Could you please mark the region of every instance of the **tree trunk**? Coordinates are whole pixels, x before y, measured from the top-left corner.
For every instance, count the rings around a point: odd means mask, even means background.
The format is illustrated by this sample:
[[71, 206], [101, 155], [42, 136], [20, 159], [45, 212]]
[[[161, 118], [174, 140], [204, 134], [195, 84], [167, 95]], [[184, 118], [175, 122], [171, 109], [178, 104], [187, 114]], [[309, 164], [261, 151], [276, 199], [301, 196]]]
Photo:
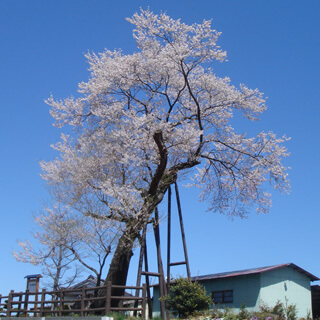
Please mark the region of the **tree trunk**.
[[[107, 277], [105, 281], [104, 285], [106, 285], [108, 281], [112, 281], [112, 285], [118, 285], [125, 286], [126, 284], [129, 267], [131, 258], [133, 255], [133, 246], [136, 239], [137, 239], [142, 227], [139, 223], [134, 227], [127, 227], [123, 234], [120, 238], [115, 252], [110, 265]], [[125, 290], [121, 288], [112, 288], [111, 295], [114, 296], [123, 296]], [[111, 303], [111, 307], [118, 307], [121, 300], [112, 299]], [[107, 293], [103, 290], [99, 295], [104, 295]]]
[[[120, 240], [112, 260], [110, 266], [106, 280], [106, 281], [110, 281], [115, 285], [121, 285], [125, 286], [126, 284], [129, 267], [131, 258], [133, 255], [133, 244], [137, 237], [132, 235], [132, 239], [128, 240], [125, 234], [120, 238]], [[120, 288], [112, 288], [111, 292], [112, 296], [123, 296], [125, 290]], [[114, 299], [110, 302], [112, 307], [118, 306], [118, 301]], [[122, 245], [124, 241], [125, 245]]]

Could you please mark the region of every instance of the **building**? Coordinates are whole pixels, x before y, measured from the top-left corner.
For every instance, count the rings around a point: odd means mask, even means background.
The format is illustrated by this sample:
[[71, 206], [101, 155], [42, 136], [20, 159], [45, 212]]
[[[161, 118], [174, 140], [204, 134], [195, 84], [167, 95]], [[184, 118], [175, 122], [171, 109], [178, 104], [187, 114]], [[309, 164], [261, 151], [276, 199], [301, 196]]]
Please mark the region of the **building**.
[[[232, 308], [237, 314], [242, 304], [246, 305], [248, 311], [259, 311], [261, 305], [267, 305], [272, 307], [279, 301], [286, 305], [295, 304], [298, 312], [297, 317], [305, 317], [312, 312], [312, 303], [310, 282], [315, 281], [320, 279], [292, 263], [288, 263], [279, 265], [229, 272], [192, 277], [192, 280], [200, 282], [206, 289], [208, 294], [212, 295], [214, 302], [214, 307], [221, 309], [227, 307]], [[154, 316], [160, 315], [159, 293], [157, 285], [154, 289], [153, 310]]]

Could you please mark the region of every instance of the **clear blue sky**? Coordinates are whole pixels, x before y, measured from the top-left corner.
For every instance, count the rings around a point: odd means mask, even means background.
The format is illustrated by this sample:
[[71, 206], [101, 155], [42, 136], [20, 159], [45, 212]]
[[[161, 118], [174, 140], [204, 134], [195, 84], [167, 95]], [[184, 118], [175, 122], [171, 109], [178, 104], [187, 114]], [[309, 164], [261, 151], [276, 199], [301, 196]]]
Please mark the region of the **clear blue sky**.
[[[1, 252], [0, 275], [0, 294], [6, 294], [10, 289], [25, 290], [25, 275], [42, 272], [39, 268], [16, 262], [11, 254], [12, 248], [16, 248], [16, 239], [28, 239], [33, 226], [31, 213], [41, 208], [41, 201], [47, 198], [44, 184], [40, 177], [39, 159], [51, 160], [55, 155], [49, 145], [59, 140], [59, 130], [53, 127], [48, 106], [43, 102], [51, 93], [57, 98], [63, 98], [76, 93], [78, 82], [88, 79], [87, 65], [83, 54], [90, 50], [97, 52], [107, 49], [121, 48], [127, 53], [131, 53], [136, 46], [132, 37], [132, 26], [125, 19], [141, 8], [149, 8], [155, 12], [165, 11], [174, 18], [180, 18], [186, 23], [200, 22], [204, 19], [213, 19], [213, 27], [223, 32], [219, 43], [228, 53], [229, 61], [218, 66], [217, 74], [230, 76], [235, 86], [242, 82], [253, 88], [259, 88], [268, 98], [268, 110], [254, 129], [252, 125], [239, 129], [243, 131], [272, 130], [281, 135], [286, 134], [293, 138], [287, 145], [292, 155], [285, 163], [291, 167], [290, 174], [292, 185], [292, 194], [283, 196], [273, 192], [273, 206], [269, 215], [257, 215], [253, 212], [247, 220], [236, 219], [232, 222], [224, 216], [205, 212], [206, 206], [198, 202], [195, 191], [188, 190], [182, 194], [182, 202], [192, 275], [204, 274], [292, 262], [320, 277], [319, 236], [320, 210], [318, 201], [320, 197], [320, 107], [319, 91], [320, 81], [320, 2], [316, 0], [311, 1], [285, 0], [173, 0], [152, 1], [118, 0], [31, 0], [27, 1], [1, 0], [0, 5], [0, 148], [1, 156], [0, 201], [1, 223], [0, 234]], [[176, 260], [181, 261], [180, 246], [176, 243], [174, 253]], [[129, 276], [129, 284], [135, 284], [134, 267]]]

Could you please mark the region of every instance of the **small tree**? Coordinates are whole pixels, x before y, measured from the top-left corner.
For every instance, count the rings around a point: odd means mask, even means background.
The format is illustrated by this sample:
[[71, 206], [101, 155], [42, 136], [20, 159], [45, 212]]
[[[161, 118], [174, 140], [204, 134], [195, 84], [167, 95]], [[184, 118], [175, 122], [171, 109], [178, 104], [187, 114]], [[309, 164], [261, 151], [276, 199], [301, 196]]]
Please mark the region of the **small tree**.
[[44, 210], [35, 216], [34, 221], [38, 230], [33, 233], [34, 242], [17, 240], [20, 247], [20, 251], [13, 250], [13, 255], [18, 262], [30, 263], [36, 266], [41, 266], [43, 275], [49, 279], [50, 286], [54, 291], [58, 290], [62, 287], [69, 287], [79, 277], [80, 270], [75, 263], [75, 257], [71, 251], [67, 247], [68, 235], [74, 227], [76, 222], [69, 218], [67, 211], [58, 205], [53, 205], [52, 208], [45, 206]]
[[[17, 241], [20, 247], [20, 251], [13, 251], [13, 255], [18, 261], [41, 266], [44, 276], [50, 279], [50, 286], [52, 285], [53, 290], [58, 290], [62, 287], [70, 286], [78, 277], [80, 269], [77, 264], [78, 263], [95, 274], [96, 278], [96, 286], [100, 286], [103, 271], [108, 257], [116, 245], [118, 237], [119, 226], [113, 223], [109, 219], [108, 221], [86, 216], [86, 214], [76, 210], [72, 210], [69, 206], [65, 206], [59, 202], [55, 202], [50, 207], [46, 205], [43, 210], [35, 216], [35, 223], [38, 230], [33, 235], [35, 247], [30, 241]], [[91, 203], [91, 211], [97, 214], [99, 209], [98, 205], [93, 208], [93, 203]]]
[[184, 318], [189, 315], [192, 315], [194, 312], [208, 309], [212, 303], [211, 298], [207, 294], [205, 288], [201, 284], [197, 282], [193, 282], [186, 278], [178, 278], [175, 282], [170, 289], [170, 294], [162, 298], [163, 301], [167, 302], [170, 310], [176, 315], [180, 318]]

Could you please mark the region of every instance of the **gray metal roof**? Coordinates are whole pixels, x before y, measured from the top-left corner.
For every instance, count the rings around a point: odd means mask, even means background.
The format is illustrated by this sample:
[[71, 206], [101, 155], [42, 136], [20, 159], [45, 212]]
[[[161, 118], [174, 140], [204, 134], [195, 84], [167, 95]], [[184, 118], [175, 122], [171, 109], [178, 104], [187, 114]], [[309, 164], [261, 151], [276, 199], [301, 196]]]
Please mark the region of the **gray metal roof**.
[[286, 267], [290, 267], [304, 274], [310, 278], [310, 281], [313, 281], [320, 280], [319, 278], [315, 276], [294, 264], [292, 263], [285, 263], [287, 264], [283, 264], [277, 265], [264, 267], [248, 269], [236, 271], [227, 272], [198, 276], [192, 277], [191, 280], [196, 281], [202, 281], [215, 279], [222, 278], [233, 277], [249, 275], [262, 273]]
[[[88, 288], [92, 287], [96, 287], [97, 278], [92, 275], [89, 275], [88, 278], [70, 287], [71, 288], [82, 288], [83, 286], [87, 286]], [[100, 285], [103, 285], [104, 280], [102, 279], [100, 279]]]

